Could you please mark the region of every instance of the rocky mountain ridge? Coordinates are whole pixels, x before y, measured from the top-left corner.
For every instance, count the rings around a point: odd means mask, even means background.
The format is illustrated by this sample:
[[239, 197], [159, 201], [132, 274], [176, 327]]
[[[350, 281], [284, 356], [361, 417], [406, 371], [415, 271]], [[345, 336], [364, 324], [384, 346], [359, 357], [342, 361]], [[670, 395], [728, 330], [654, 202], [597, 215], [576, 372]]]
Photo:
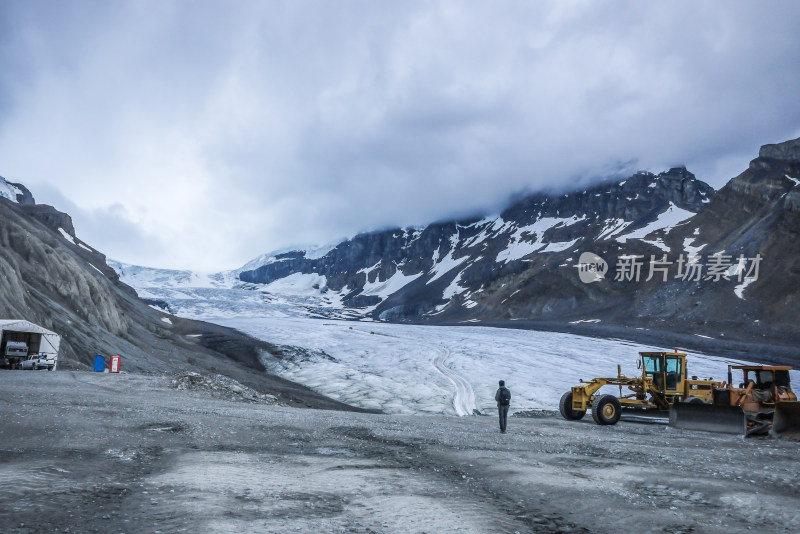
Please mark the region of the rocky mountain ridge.
[[36, 204], [30, 192], [19, 184], [13, 184], [0, 177], [0, 192], [12, 192], [0, 198], [0, 318], [29, 320], [62, 335], [58, 367], [69, 369], [88, 369], [96, 354], [122, 354], [122, 369], [127, 372], [156, 373], [186, 371], [226, 375], [261, 393], [277, 395], [282, 402], [293, 405], [351, 409], [299, 385], [266, 373], [261, 359], [281, 349], [227, 328], [167, 315], [152, 308], [139, 299], [132, 288], [122, 283], [114, 270], [106, 264], [105, 256], [76, 237], [71, 217], [50, 206]]
[[[497, 217], [435, 223], [424, 227], [389, 230], [358, 235], [335, 246], [324, 255], [308, 258], [303, 251], [288, 251], [269, 257], [258, 268], [238, 272], [238, 278], [244, 282], [276, 286], [279, 291], [289, 285], [302, 286], [310, 282], [311, 289], [338, 296], [344, 306], [357, 309], [376, 318], [399, 320], [415, 318], [447, 317], [465, 309], [480, 311], [481, 296], [493, 292], [494, 281], [521, 275], [543, 258], [569, 263], [573, 252], [589, 243], [607, 240], [624, 240], [651, 226], [675, 224], [691, 216], [713, 197], [714, 190], [682, 167], [658, 174], [637, 173], [624, 180], [602, 184], [580, 191], [555, 195], [540, 193], [528, 196], [511, 205]], [[575, 275], [574, 266], [567, 271]]]

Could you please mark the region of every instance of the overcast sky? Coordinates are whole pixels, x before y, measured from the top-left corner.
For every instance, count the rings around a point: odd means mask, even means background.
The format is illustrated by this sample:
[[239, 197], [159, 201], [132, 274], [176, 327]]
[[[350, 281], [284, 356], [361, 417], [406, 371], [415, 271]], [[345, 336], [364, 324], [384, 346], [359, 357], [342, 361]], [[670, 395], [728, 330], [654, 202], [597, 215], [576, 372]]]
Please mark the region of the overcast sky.
[[744, 169], [761, 145], [800, 136], [800, 2], [494, 2], [256, 1], [38, 2], [8, 0], [0, 3], [0, 176], [27, 184], [38, 200], [72, 214], [79, 236], [114, 259], [145, 265], [208, 270], [234, 268], [265, 251], [294, 244], [319, 244], [363, 230], [424, 223], [452, 216], [498, 211], [512, 194], [545, 187], [570, 188], [623, 167], [658, 171], [681, 163], [717, 188]]

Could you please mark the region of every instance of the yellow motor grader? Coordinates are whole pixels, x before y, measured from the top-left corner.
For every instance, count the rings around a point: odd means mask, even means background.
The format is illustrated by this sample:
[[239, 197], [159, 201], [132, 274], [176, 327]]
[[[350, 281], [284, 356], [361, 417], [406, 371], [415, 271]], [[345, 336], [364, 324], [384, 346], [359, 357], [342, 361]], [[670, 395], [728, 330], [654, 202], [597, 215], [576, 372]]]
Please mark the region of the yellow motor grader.
[[[687, 429], [739, 434], [746, 436], [764, 434], [793, 439], [800, 439], [800, 403], [791, 388], [790, 377], [791, 366], [743, 365], [729, 365], [727, 382], [715, 387], [712, 392], [712, 403], [705, 405], [673, 405], [670, 410], [670, 426]], [[736, 388], [733, 384], [733, 370], [741, 371], [743, 378]]]
[[[566, 420], [579, 420], [585, 416], [587, 409], [591, 409], [593, 419], [599, 425], [613, 425], [618, 422], [623, 408], [644, 411], [668, 411], [675, 403], [689, 403], [701, 405], [713, 402], [713, 391], [722, 384], [712, 379], [687, 378], [686, 353], [674, 352], [640, 352], [638, 366], [642, 371], [641, 376], [627, 377], [621, 374], [621, 367], [617, 365], [618, 377], [602, 378], [595, 378], [572, 388], [561, 397], [559, 411]], [[603, 386], [619, 386], [619, 395], [605, 394], [601, 395], [597, 393]], [[623, 395], [623, 387], [627, 387], [629, 394]]]

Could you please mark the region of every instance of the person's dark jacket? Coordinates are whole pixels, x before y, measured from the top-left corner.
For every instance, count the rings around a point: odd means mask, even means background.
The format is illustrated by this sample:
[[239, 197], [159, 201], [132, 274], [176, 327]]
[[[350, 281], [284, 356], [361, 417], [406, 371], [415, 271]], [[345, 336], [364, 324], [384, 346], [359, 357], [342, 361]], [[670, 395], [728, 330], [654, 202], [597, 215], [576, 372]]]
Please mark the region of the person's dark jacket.
[[503, 406], [503, 405], [501, 397], [501, 393], [503, 390], [508, 391], [509, 405], [510, 403], [511, 393], [509, 389], [504, 386], [499, 388], [498, 389], [496, 393], [495, 398], [498, 406]]

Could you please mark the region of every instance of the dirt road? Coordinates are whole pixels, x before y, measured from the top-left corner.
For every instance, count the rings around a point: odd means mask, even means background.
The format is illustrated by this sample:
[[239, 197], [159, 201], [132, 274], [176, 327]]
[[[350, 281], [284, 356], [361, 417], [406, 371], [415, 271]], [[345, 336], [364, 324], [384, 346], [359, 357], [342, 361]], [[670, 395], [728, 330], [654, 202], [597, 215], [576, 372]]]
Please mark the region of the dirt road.
[[614, 427], [598, 427], [589, 420], [571, 424], [555, 417], [510, 419], [508, 435], [499, 435], [494, 417], [446, 417], [394, 416], [287, 408], [212, 398], [203, 392], [172, 390], [166, 377], [65, 372], [7, 372], [0, 373], [0, 531], [5, 532], [532, 532], [686, 532], [795, 531], [800, 523], [800, 483], [796, 476], [800, 447], [797, 443], [756, 440], [671, 430], [659, 425], [621, 423]]

